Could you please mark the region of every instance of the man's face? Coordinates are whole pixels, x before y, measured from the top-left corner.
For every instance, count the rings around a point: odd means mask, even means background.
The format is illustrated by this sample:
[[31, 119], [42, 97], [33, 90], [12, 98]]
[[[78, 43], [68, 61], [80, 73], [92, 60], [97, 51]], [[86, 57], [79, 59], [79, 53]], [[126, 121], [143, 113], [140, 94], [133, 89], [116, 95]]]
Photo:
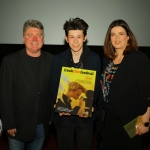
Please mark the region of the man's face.
[[69, 45], [72, 51], [76, 52], [80, 51], [83, 47], [83, 44], [86, 40], [87, 36], [84, 36], [83, 31], [84, 30], [69, 30], [68, 32], [68, 36], [65, 37], [66, 41]]
[[24, 43], [26, 47], [26, 51], [29, 56], [31, 56], [35, 57], [39, 56], [41, 52], [40, 52], [42, 45], [43, 47], [44, 40], [44, 36], [42, 30], [41, 30], [37, 28], [31, 28], [33, 27], [29, 28], [28, 28], [24, 34], [23, 39]]
[[82, 91], [83, 90], [79, 89], [75, 91], [73, 90], [71, 90], [69, 96], [70, 94], [70, 97], [74, 98], [76, 101], [82, 93]]

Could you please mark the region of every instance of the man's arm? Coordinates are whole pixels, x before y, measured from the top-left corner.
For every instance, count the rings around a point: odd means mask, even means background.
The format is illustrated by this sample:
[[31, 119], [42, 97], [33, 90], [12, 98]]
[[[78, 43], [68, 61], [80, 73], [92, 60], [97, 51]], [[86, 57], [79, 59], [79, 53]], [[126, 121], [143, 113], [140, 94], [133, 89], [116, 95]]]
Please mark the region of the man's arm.
[[11, 64], [8, 59], [4, 58], [1, 66], [0, 73], [0, 103], [1, 117], [3, 125], [3, 129], [6, 130], [12, 129], [16, 128], [14, 112], [14, 108], [13, 95], [13, 70]]

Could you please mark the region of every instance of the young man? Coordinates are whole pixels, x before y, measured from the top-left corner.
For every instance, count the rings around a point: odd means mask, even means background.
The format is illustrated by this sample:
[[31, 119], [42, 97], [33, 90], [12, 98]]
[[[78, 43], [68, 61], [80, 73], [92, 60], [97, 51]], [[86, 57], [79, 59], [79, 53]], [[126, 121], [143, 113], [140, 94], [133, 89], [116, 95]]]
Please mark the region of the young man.
[[78, 150], [90, 150], [91, 148], [92, 139], [93, 131], [93, 122], [97, 114], [97, 108], [96, 110], [97, 101], [99, 96], [100, 90], [99, 77], [100, 79], [100, 59], [98, 55], [90, 50], [87, 46], [84, 45], [84, 41], [85, 42], [87, 38], [87, 34], [88, 24], [83, 20], [79, 18], [75, 18], [73, 19], [69, 19], [71, 20], [65, 22], [64, 27], [65, 32], [66, 36], [65, 37], [66, 41], [69, 45], [69, 48], [63, 52], [59, 54], [54, 56], [53, 63], [51, 81], [51, 91], [54, 103], [56, 103], [57, 92], [58, 90], [59, 82], [62, 66], [70, 67], [87, 69], [92, 70], [96, 70], [97, 73], [96, 76], [95, 88], [93, 105], [94, 111], [91, 118], [86, 118], [77, 116], [69, 115], [65, 113], [63, 113], [55, 114], [54, 119], [55, 125], [56, 123], [57, 136], [59, 148], [59, 150], [73, 150], [73, 146], [74, 130], [76, 134], [77, 146]]
[[7, 130], [9, 145], [9, 150], [24, 150], [24, 145], [26, 141], [28, 143], [27, 147], [31, 150], [41, 150], [43, 145], [44, 139], [48, 132], [49, 124], [51, 117], [51, 111], [54, 109], [51, 109], [52, 103], [50, 92], [50, 71], [51, 67], [52, 55], [41, 50], [44, 40], [44, 28], [41, 22], [34, 20], [29, 20], [24, 23], [23, 32], [23, 40], [25, 45], [24, 49], [15, 53], [9, 55], [4, 58], [2, 64], [0, 72], [0, 104], [1, 116], [4, 130]]

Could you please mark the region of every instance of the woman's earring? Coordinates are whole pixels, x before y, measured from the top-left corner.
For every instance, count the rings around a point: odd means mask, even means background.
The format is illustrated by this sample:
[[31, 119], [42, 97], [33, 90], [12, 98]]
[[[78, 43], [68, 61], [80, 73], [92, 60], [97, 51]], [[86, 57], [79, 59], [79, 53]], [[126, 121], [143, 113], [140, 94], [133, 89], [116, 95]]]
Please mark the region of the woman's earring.
[[129, 39], [127, 42], [127, 46], [129, 46]]

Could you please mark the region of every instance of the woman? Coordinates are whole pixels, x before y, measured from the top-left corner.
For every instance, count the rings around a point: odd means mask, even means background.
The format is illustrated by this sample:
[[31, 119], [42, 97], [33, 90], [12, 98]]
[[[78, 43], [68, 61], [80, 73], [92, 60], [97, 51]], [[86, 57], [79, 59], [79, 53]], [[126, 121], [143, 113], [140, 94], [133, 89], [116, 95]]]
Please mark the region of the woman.
[[[103, 61], [103, 71], [101, 79], [101, 85], [103, 93], [103, 102], [102, 106], [105, 112], [104, 121], [104, 149], [127, 150], [142, 150], [142, 140], [141, 135], [149, 131], [149, 108], [150, 104], [149, 99], [150, 95], [148, 90], [150, 86], [150, 62], [147, 56], [143, 53], [138, 50], [138, 45], [134, 35], [126, 22], [122, 20], [116, 20], [111, 23], [109, 27], [105, 38], [104, 47], [104, 51], [105, 57]], [[138, 116], [141, 116], [140, 123], [135, 124], [136, 128], [136, 135], [132, 138], [129, 137], [123, 126], [131, 121]]]

